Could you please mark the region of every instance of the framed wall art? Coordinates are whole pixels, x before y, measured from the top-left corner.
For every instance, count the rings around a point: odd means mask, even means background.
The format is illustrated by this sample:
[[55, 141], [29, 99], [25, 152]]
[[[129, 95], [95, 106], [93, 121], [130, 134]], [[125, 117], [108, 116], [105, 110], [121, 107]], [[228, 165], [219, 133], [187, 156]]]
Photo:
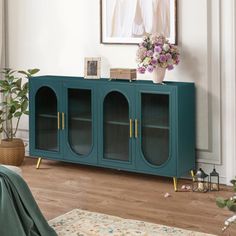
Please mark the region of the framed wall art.
[[101, 75], [100, 71], [101, 65], [101, 58], [99, 57], [86, 57], [84, 60], [84, 78], [89, 79], [99, 79]]
[[176, 24], [177, 20], [176, 12], [177, 4], [177, 0], [100, 0], [101, 28], [101, 43], [118, 44], [136, 44], [140, 42], [142, 37], [147, 34], [159, 33], [164, 34], [164, 36], [168, 38], [170, 42], [176, 44], [177, 40]]

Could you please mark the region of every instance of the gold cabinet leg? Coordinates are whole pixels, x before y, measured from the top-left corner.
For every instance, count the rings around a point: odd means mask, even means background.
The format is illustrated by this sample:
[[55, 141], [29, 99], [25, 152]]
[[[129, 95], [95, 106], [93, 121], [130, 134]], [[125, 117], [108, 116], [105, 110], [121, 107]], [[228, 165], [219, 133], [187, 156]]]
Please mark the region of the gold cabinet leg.
[[177, 192], [177, 178], [175, 177], [173, 177], [173, 181], [174, 187], [175, 192]]
[[42, 159], [41, 156], [39, 159], [38, 157], [37, 166], [36, 164], [36, 169], [39, 169]]
[[194, 180], [194, 171], [192, 170], [190, 171], [192, 179]]

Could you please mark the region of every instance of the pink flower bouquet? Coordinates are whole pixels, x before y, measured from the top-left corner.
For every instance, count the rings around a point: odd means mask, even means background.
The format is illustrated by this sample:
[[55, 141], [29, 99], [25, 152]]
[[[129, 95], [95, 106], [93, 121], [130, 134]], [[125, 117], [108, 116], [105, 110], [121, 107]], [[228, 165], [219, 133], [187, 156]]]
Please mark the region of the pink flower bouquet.
[[139, 45], [139, 47], [137, 53], [138, 72], [143, 74], [147, 71], [152, 73], [154, 69], [158, 67], [166, 68], [171, 71], [174, 67], [174, 65], [178, 65], [179, 61], [180, 61], [179, 56], [179, 51], [177, 46], [169, 43], [168, 39], [167, 39], [162, 35], [146, 35], [148, 36], [144, 36], [142, 41]]

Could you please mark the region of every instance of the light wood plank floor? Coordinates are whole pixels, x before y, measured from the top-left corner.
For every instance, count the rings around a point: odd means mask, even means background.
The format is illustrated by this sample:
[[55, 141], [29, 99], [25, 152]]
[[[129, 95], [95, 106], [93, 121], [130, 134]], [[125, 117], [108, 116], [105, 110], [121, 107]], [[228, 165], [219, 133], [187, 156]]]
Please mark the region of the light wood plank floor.
[[[148, 175], [132, 173], [102, 168], [92, 167], [74, 164], [43, 160], [39, 170], [35, 170], [36, 159], [26, 158], [22, 167], [24, 178], [28, 184], [40, 208], [45, 216], [48, 220], [67, 212], [75, 208], [104, 213], [119, 216], [125, 218], [135, 219], [193, 230], [221, 235], [221, 228], [225, 219], [230, 216], [230, 212], [226, 210], [218, 208], [215, 203], [215, 198], [218, 196], [228, 197], [232, 195], [231, 188], [221, 186], [223, 190], [219, 192], [200, 193], [186, 192], [174, 192], [171, 178], [166, 178]], [[236, 228], [224, 234], [222, 235], [236, 235]], [[178, 185], [187, 184], [191, 184], [190, 180], [181, 180]], [[164, 198], [166, 192], [170, 193], [172, 197]]]

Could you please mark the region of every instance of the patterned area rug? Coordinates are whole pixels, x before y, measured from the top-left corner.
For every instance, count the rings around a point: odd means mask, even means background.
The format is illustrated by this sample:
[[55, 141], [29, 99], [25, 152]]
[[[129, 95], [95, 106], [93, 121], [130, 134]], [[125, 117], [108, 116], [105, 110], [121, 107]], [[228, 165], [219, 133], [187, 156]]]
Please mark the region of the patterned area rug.
[[67, 213], [49, 221], [49, 223], [55, 230], [59, 236], [127, 236], [191, 236], [213, 236], [213, 235], [181, 229], [180, 228], [170, 227], [165, 226], [146, 222], [128, 219], [124, 219], [119, 217], [98, 213], [83, 210], [75, 209]]

